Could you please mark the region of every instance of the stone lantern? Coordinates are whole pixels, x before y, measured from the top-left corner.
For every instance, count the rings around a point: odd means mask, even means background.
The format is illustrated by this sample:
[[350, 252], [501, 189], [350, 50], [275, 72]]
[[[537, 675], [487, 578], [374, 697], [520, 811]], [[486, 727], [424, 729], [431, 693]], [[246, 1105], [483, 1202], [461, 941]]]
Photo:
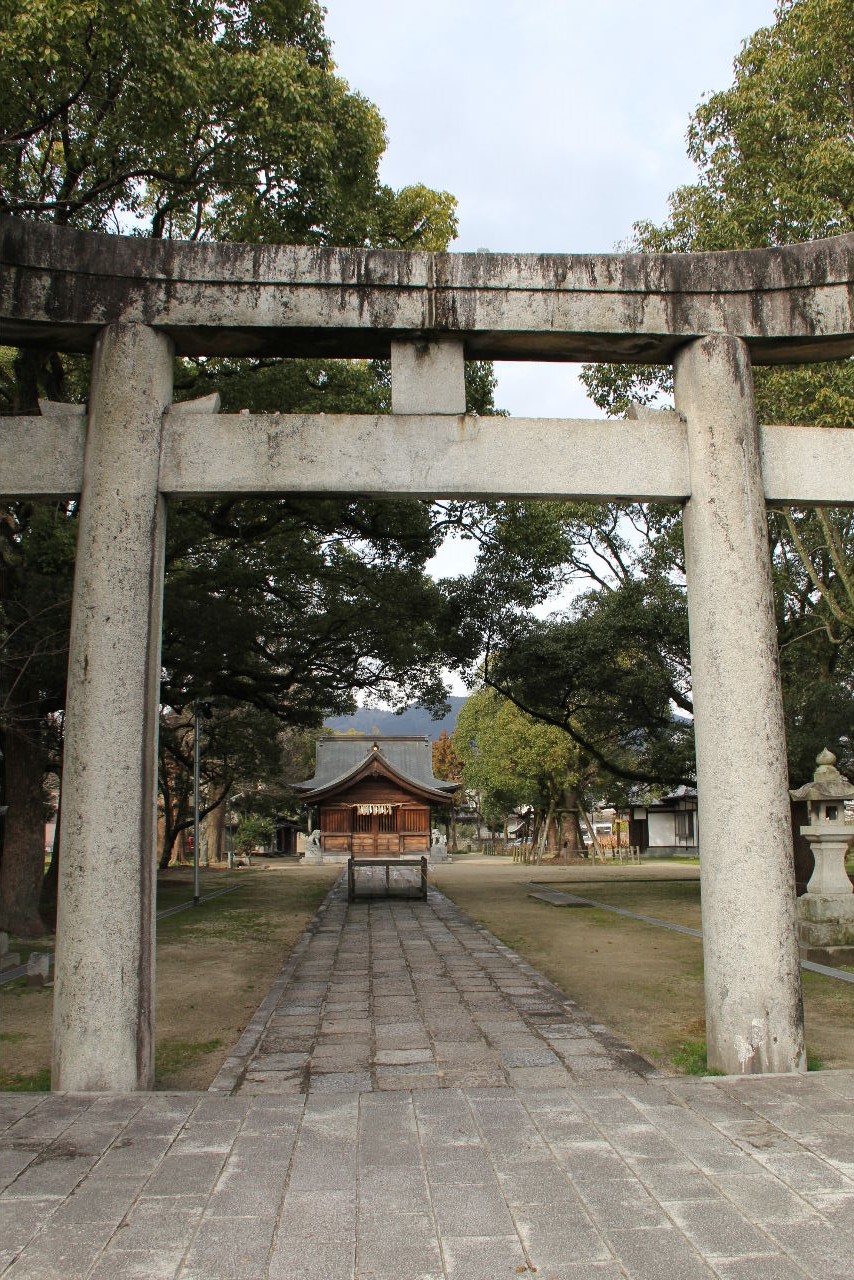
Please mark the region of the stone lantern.
[[825, 963], [848, 964], [854, 962], [854, 888], [845, 868], [845, 857], [854, 836], [854, 826], [845, 823], [845, 800], [854, 799], [854, 787], [836, 770], [836, 756], [825, 748], [817, 758], [817, 768], [812, 782], [790, 792], [792, 800], [809, 802], [809, 822], [799, 829], [811, 845], [815, 866], [805, 894], [797, 901], [799, 944], [803, 958]]

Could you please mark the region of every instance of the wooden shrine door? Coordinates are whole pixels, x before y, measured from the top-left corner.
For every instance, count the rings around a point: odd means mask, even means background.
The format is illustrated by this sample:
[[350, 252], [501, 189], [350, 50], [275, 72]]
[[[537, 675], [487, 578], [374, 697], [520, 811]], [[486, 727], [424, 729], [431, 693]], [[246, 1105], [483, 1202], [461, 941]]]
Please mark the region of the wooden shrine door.
[[352, 852], [355, 857], [392, 856], [400, 853], [400, 836], [398, 830], [398, 817], [400, 810], [396, 805], [356, 805], [353, 816]]

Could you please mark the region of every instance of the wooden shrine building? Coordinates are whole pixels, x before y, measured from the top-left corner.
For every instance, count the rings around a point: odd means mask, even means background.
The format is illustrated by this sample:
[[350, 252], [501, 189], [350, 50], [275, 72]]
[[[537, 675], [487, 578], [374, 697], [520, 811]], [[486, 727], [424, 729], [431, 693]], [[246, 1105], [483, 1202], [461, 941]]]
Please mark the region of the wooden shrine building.
[[317, 740], [315, 776], [294, 786], [304, 804], [312, 808], [307, 860], [345, 860], [350, 857], [412, 857], [429, 853], [431, 845], [431, 807], [450, 807], [457, 784], [438, 781], [433, 775], [430, 741], [425, 737], [388, 737], [349, 735]]

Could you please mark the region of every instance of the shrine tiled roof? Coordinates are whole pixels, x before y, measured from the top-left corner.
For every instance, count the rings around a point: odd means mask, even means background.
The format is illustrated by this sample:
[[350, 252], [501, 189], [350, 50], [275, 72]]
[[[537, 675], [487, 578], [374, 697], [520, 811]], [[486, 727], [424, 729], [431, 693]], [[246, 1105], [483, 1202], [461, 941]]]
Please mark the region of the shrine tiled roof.
[[337, 737], [321, 738], [316, 745], [316, 770], [313, 777], [305, 781], [292, 784], [297, 792], [310, 793], [322, 790], [343, 782], [363, 766], [368, 758], [377, 753], [402, 779], [424, 789], [449, 794], [456, 789], [456, 784], [445, 782], [435, 778], [432, 771], [432, 752], [428, 737], [399, 737], [349, 734]]

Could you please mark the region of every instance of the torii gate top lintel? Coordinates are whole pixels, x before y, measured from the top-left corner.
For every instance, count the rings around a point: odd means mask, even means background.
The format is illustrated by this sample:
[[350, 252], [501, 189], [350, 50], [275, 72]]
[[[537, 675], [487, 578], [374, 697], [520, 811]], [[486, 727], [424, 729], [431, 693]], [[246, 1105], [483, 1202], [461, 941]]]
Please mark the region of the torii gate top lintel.
[[707, 253], [582, 255], [444, 254], [305, 246], [195, 243], [100, 235], [8, 218], [0, 220], [0, 334], [5, 343], [87, 352], [103, 326], [121, 321], [147, 324], [171, 337], [179, 355], [387, 357], [393, 339], [462, 339], [467, 358], [526, 360], [613, 360], [642, 363], [669, 362], [686, 342], [719, 331], [745, 340], [754, 363], [793, 363], [854, 355], [854, 234], [771, 249]]

